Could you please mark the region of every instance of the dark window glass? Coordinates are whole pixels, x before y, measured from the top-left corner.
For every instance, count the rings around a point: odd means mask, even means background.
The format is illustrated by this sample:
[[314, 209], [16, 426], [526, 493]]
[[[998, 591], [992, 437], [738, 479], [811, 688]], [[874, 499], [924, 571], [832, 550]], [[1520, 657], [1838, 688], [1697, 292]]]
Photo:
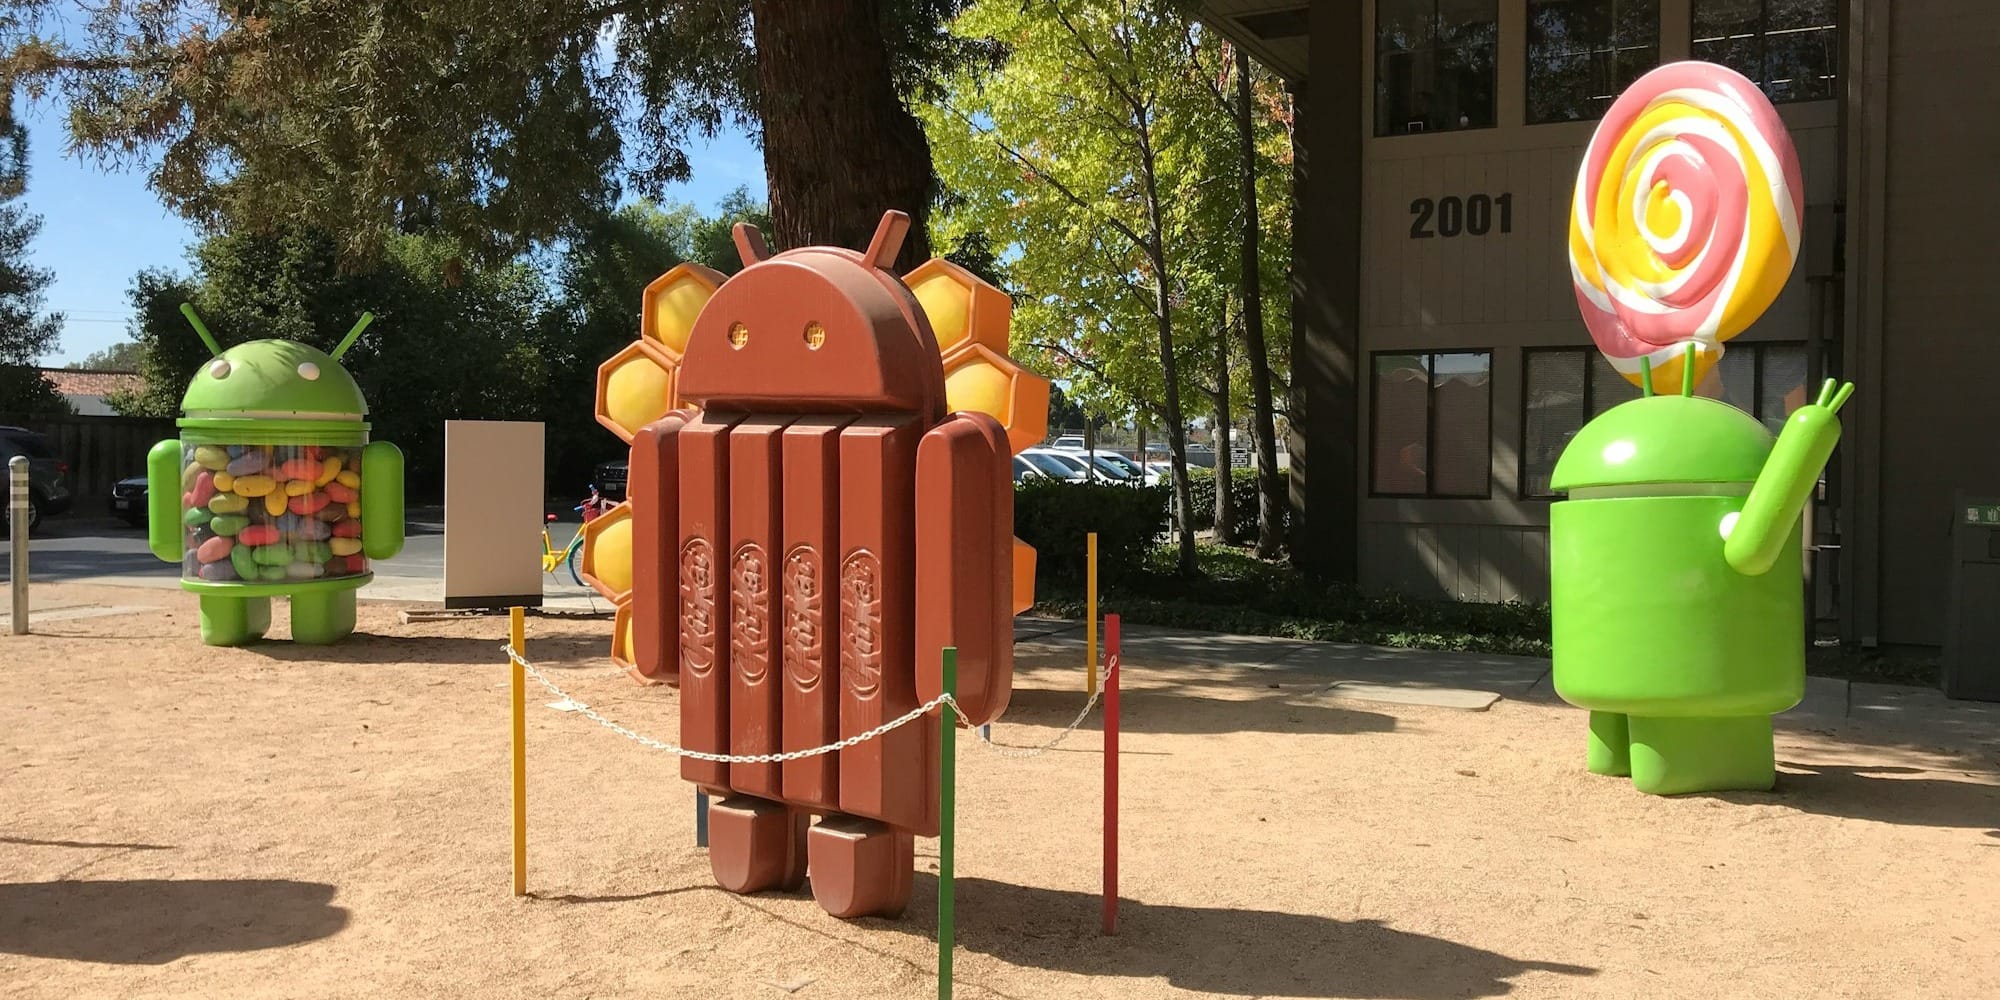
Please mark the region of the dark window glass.
[[[1524, 498], [1550, 498], [1550, 481], [1556, 460], [1582, 424], [1616, 406], [1641, 396], [1641, 390], [1623, 377], [1595, 349], [1532, 349], [1525, 355], [1523, 440], [1520, 490]], [[1791, 412], [1806, 403], [1806, 351], [1799, 343], [1732, 344], [1696, 387], [1696, 394], [1726, 402], [1757, 418], [1775, 435]]]
[[1373, 357], [1371, 491], [1380, 496], [1484, 497], [1490, 492], [1490, 433], [1491, 352], [1377, 354]]
[[1834, 98], [1838, 72], [1838, 0], [1694, 0], [1692, 7], [1692, 53], [1694, 58], [1729, 66], [1757, 83], [1775, 103]]
[[1527, 109], [1529, 123], [1565, 121], [1599, 117], [1632, 81], [1658, 64], [1660, 20], [1657, 0], [1530, 0], [1528, 8]]
[[1495, 86], [1498, 0], [1377, 0], [1376, 45], [1376, 135], [1389, 135], [1490, 127], [1495, 123]]

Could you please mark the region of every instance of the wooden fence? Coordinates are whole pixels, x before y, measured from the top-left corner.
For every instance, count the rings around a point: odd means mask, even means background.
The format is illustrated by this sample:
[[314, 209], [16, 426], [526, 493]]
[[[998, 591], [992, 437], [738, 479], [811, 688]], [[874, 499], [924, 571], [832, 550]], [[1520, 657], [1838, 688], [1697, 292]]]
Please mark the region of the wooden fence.
[[113, 485], [122, 478], [146, 475], [146, 454], [156, 442], [179, 435], [173, 419], [109, 416], [22, 417], [0, 414], [0, 425], [19, 426], [46, 434], [59, 457], [70, 466], [66, 481], [76, 498], [75, 509], [86, 515], [105, 513], [104, 503]]

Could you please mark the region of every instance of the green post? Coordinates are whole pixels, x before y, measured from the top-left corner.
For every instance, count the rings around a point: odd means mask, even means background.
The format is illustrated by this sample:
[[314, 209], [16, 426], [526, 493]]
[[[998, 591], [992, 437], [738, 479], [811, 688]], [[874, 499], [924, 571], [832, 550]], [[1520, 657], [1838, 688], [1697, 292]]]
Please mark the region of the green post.
[[[956, 715], [951, 706], [941, 706], [941, 761], [938, 926], [938, 995], [941, 1000], [950, 1000], [952, 993], [952, 962], [955, 938], [954, 921], [954, 862]], [[946, 647], [942, 652], [942, 689], [947, 698], [956, 698], [956, 647]]]

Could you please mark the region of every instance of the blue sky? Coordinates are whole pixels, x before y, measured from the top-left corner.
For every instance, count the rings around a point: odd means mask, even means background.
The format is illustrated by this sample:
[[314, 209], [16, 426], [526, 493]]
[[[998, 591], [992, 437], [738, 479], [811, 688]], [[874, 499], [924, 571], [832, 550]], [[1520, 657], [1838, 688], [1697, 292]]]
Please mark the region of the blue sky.
[[[65, 313], [65, 327], [58, 351], [42, 358], [43, 365], [58, 366], [80, 361], [91, 353], [127, 338], [127, 323], [132, 313], [125, 295], [136, 273], [151, 266], [186, 271], [186, 251], [196, 235], [189, 225], [166, 211], [146, 185], [144, 167], [121, 172], [63, 154], [68, 142], [60, 108], [43, 101], [24, 108], [30, 133], [30, 167], [26, 205], [43, 219], [43, 229], [29, 249], [36, 265], [53, 271], [56, 279], [45, 294], [47, 310]], [[667, 197], [709, 210], [725, 195], [743, 185], [762, 198], [765, 188], [761, 154], [744, 134], [726, 131], [707, 144], [690, 150], [692, 179], [667, 191]]]

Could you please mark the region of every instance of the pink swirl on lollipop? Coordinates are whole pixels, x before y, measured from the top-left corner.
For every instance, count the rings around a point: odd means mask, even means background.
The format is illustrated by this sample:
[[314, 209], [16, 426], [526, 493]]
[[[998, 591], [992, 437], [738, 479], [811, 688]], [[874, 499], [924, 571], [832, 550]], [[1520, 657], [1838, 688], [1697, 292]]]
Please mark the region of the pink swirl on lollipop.
[[1680, 61], [1644, 75], [1619, 97], [1596, 130], [1579, 170], [1570, 226], [1570, 260], [1580, 308], [1595, 343], [1616, 369], [1637, 384], [1650, 366], [1657, 389], [1679, 384], [1691, 343], [1697, 379], [1721, 357], [1721, 344], [1749, 327], [1782, 292], [1798, 253], [1803, 190], [1796, 150], [1776, 110], [1752, 82], [1724, 66]]

